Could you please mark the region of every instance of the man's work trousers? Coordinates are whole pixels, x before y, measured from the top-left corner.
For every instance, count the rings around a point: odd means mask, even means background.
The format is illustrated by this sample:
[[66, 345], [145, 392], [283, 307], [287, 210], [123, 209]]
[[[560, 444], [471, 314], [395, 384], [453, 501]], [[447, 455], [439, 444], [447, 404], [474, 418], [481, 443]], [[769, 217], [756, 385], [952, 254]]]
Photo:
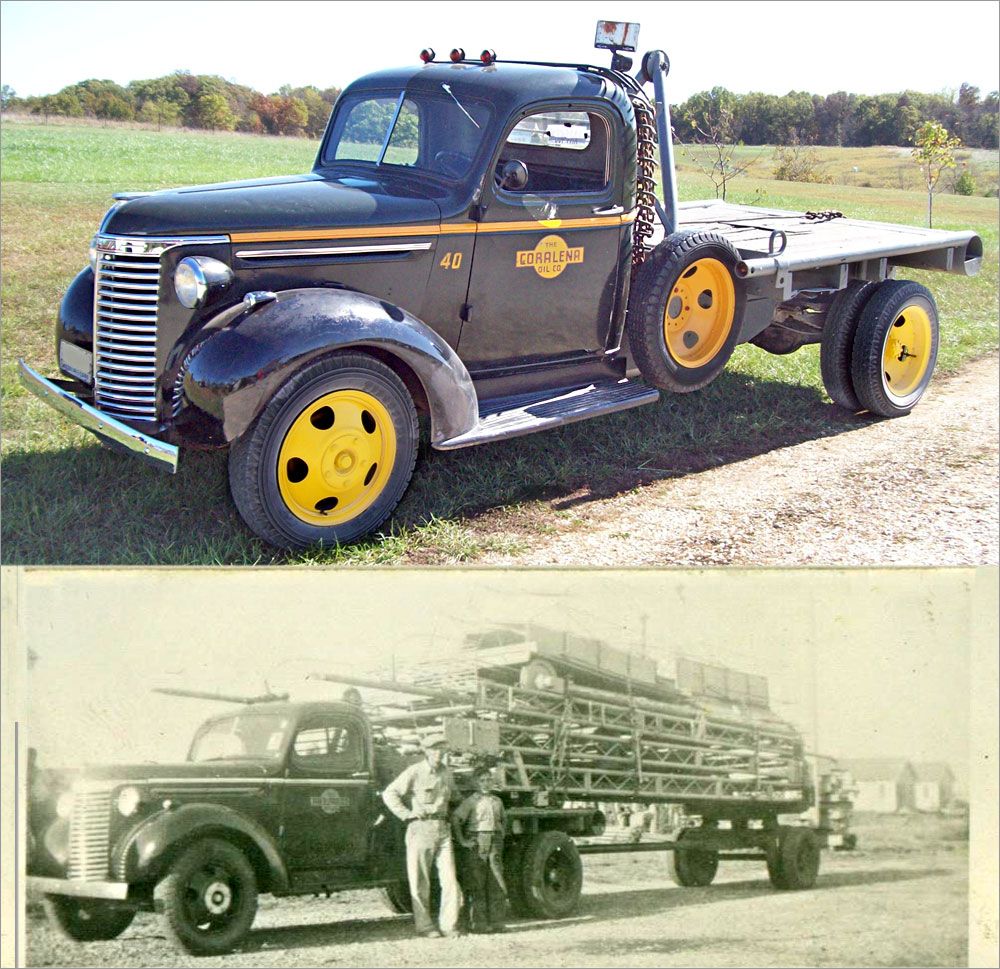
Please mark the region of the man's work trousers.
[[481, 832], [474, 835], [477, 842], [476, 847], [463, 849], [463, 883], [469, 907], [469, 926], [472, 931], [487, 931], [504, 927], [506, 917], [507, 895], [503, 869], [503, 836], [492, 832]]
[[436, 928], [431, 903], [431, 882], [432, 870], [436, 866], [441, 892], [439, 920], [441, 932], [448, 933], [456, 931], [460, 904], [450, 826], [446, 820], [427, 819], [410, 821], [406, 830], [407, 868], [416, 932], [423, 934]]

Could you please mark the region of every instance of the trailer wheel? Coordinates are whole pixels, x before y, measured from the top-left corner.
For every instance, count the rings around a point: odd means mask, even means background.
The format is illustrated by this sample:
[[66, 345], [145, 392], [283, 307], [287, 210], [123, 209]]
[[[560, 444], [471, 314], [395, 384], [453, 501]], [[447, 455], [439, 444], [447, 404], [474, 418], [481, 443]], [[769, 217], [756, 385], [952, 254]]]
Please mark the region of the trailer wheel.
[[674, 235], [655, 248], [642, 264], [630, 302], [627, 326], [630, 350], [643, 376], [655, 386], [675, 392], [689, 392], [707, 385], [720, 373], [731, 356], [740, 332], [746, 298], [732, 275], [739, 254], [728, 241], [717, 233], [692, 231]]
[[169, 936], [186, 951], [195, 955], [216, 955], [228, 953], [246, 936], [255, 917], [257, 906], [257, 886], [255, 873], [247, 858], [235, 845], [220, 839], [204, 839], [191, 844], [174, 862], [164, 880], [160, 883], [165, 921]]
[[582, 865], [580, 855], [572, 839], [562, 831], [550, 830], [541, 833], [526, 843], [522, 861], [522, 887], [525, 906], [529, 914], [546, 918], [561, 918], [569, 915], [577, 908], [582, 888]]
[[854, 389], [852, 374], [852, 350], [862, 310], [877, 288], [877, 283], [855, 279], [836, 294], [829, 309], [823, 328], [820, 357], [822, 379], [825, 389], [834, 403], [851, 411], [861, 410], [861, 405]]
[[303, 547], [317, 543], [328, 546], [355, 540], [383, 524], [405, 492], [415, 463], [418, 435], [415, 407], [405, 385], [390, 367], [365, 354], [333, 354], [301, 369], [273, 397], [250, 430], [233, 444], [228, 458], [231, 493], [242, 516], [255, 533], [278, 547]]
[[63, 934], [76, 941], [94, 941], [115, 939], [130, 926], [135, 917], [136, 911], [97, 900], [57, 895], [45, 895], [43, 902], [48, 919], [56, 924]]
[[862, 312], [852, 352], [852, 375], [855, 392], [862, 406], [872, 413], [885, 417], [904, 416], [917, 404], [930, 382], [938, 353], [939, 333], [937, 309], [932, 295], [924, 286], [912, 281], [888, 280], [880, 284]]
[[[711, 884], [715, 877], [718, 867], [718, 851], [702, 848], [676, 849], [670, 853], [670, 874], [675, 883], [682, 887], [703, 887]], [[682, 844], [686, 831], [677, 838], [677, 844]]]
[[820, 845], [814, 831], [808, 828], [793, 828], [786, 828], [780, 835], [776, 850], [768, 852], [768, 870], [773, 886], [783, 890], [798, 890], [811, 888], [816, 882], [820, 865]]

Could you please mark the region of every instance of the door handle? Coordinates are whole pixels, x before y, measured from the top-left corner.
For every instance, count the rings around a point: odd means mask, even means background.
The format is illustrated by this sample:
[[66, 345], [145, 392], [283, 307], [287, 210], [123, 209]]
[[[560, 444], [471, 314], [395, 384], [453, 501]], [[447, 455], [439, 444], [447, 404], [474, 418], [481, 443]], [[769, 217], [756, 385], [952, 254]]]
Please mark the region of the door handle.
[[596, 207], [592, 209], [592, 214], [599, 216], [610, 216], [624, 214], [624, 209], [622, 205], [614, 205], [607, 208]]

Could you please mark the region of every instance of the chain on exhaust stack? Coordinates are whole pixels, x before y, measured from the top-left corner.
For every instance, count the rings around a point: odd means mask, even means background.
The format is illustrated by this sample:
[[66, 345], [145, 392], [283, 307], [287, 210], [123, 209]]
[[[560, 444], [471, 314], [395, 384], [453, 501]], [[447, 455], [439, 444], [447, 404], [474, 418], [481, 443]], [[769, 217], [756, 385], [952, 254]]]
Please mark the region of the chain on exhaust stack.
[[631, 98], [636, 117], [637, 145], [637, 217], [634, 224], [633, 235], [632, 274], [633, 280], [651, 247], [645, 242], [654, 233], [655, 201], [655, 191], [654, 172], [657, 142], [653, 115], [648, 103], [638, 98]]

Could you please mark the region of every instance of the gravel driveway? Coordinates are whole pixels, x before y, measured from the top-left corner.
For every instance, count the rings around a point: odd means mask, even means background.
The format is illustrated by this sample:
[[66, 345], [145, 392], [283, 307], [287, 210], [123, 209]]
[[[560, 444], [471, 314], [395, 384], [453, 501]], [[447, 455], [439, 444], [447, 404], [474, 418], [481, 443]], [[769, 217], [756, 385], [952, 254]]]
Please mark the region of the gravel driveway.
[[906, 418], [873, 422], [859, 416], [856, 430], [805, 442], [704, 471], [654, 483], [609, 499], [565, 498], [539, 511], [544, 528], [529, 513], [510, 522], [493, 519], [488, 527], [517, 538], [529, 550], [520, 555], [489, 554], [479, 561], [491, 565], [646, 566], [770, 565], [775, 566], [922, 566], [998, 564], [998, 507], [998, 355], [994, 353], [969, 364], [956, 374], [936, 377], [922, 403]]

